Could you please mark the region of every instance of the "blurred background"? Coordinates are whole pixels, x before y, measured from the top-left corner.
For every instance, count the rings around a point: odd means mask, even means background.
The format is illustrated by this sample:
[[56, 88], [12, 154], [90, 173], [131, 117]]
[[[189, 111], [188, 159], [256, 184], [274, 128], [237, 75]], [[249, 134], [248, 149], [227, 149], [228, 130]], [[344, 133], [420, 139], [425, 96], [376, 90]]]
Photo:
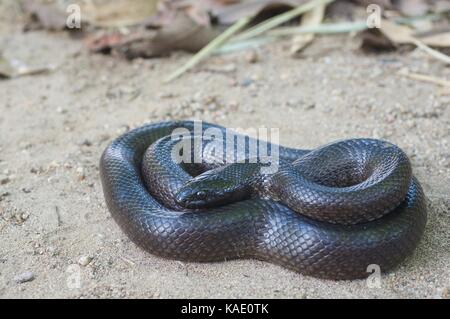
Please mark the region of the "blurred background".
[[[199, 297], [376, 298], [448, 298], [450, 294], [450, 233], [450, 147], [450, 56], [450, 1], [414, 0], [312, 0], [266, 1], [212, 0], [22, 1], [0, 0], [0, 257], [0, 297], [148, 297]], [[159, 258], [143, 252], [128, 240], [111, 218], [104, 201], [98, 174], [98, 164], [101, 153], [109, 142], [120, 134], [145, 123], [171, 119], [200, 119], [233, 128], [264, 127], [280, 129], [281, 144], [302, 148], [314, 148], [337, 139], [367, 137], [386, 139], [400, 146], [410, 157], [414, 170], [428, 197], [429, 222], [424, 237], [415, 254], [398, 269], [383, 276], [381, 288], [368, 288], [366, 281], [332, 282], [306, 277], [267, 263], [246, 260], [208, 264], [184, 263]], [[68, 284], [73, 273], [81, 278], [79, 287]]]

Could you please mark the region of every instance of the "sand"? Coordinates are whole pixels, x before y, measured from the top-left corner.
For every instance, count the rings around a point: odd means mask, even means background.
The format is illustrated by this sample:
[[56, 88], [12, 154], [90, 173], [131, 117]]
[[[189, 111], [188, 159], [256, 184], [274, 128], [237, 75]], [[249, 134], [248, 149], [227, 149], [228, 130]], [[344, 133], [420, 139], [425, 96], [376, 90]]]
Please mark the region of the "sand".
[[[35, 31], [23, 35], [17, 28], [4, 28], [0, 33], [0, 41], [6, 55], [27, 60], [38, 65], [55, 64], [57, 69], [49, 73], [0, 81], [0, 298], [94, 298], [98, 297], [199, 298], [448, 298], [450, 294], [450, 207], [449, 95], [442, 95], [438, 87], [399, 76], [398, 71], [404, 69], [449, 78], [450, 70], [419, 52], [403, 54], [366, 55], [357, 50], [355, 40], [345, 36], [320, 38], [297, 60], [288, 56], [288, 42], [256, 50], [258, 61], [242, 52], [212, 58], [177, 81], [167, 85], [161, 84], [162, 78], [190, 57], [180, 52], [168, 58], [129, 62], [106, 56], [88, 54], [79, 41], [70, 39], [66, 34]], [[196, 118], [232, 127], [260, 127], [279, 128], [281, 144], [304, 148], [313, 148], [337, 139], [356, 137], [384, 138], [402, 147], [411, 158], [414, 172], [421, 182], [428, 198], [429, 219], [424, 236], [415, 253], [395, 270], [382, 276], [378, 288], [365, 280], [334, 282], [307, 277], [265, 262], [244, 260], [215, 263], [184, 263], [152, 256], [135, 246], [121, 231], [111, 217], [105, 205], [99, 177], [98, 164], [101, 153], [110, 141], [127, 130], [145, 123], [173, 118]], [[18, 284], [23, 275], [28, 279]]]

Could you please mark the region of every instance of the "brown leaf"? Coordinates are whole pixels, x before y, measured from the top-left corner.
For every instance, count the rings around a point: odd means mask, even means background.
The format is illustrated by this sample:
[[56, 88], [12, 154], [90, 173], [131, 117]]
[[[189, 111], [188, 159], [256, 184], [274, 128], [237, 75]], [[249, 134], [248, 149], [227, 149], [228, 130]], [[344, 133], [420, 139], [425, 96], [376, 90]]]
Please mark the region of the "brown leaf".
[[424, 43], [432, 47], [450, 48], [450, 32], [448, 29], [447, 31], [431, 34], [430, 35], [418, 36], [417, 38]]
[[[412, 44], [432, 57], [445, 63], [450, 65], [450, 57], [447, 55], [437, 50], [430, 47], [432, 41], [436, 41], [437, 39], [430, 37], [423, 37], [421, 38], [414, 34], [414, 30], [407, 26], [397, 24], [387, 20], [381, 20], [381, 29], [370, 29], [363, 33], [364, 37], [363, 38], [362, 49], [380, 50], [391, 49], [398, 47], [401, 45]], [[449, 41], [448, 35], [442, 35], [441, 41], [445, 41]], [[444, 42], [440, 43], [441, 48]]]
[[412, 43], [412, 38], [413, 30], [409, 27], [404, 25], [400, 25], [395, 23], [388, 20], [381, 20], [381, 32], [392, 42], [396, 44], [408, 44]]
[[[307, 12], [302, 16], [301, 23], [302, 26], [316, 26], [321, 24], [324, 17], [325, 11], [326, 6], [322, 4], [322, 5], [318, 6], [312, 10]], [[296, 55], [302, 51], [306, 47], [314, 40], [315, 35], [311, 33], [307, 34], [299, 34], [293, 37], [292, 41], [292, 45], [290, 50], [292, 55]]]
[[363, 32], [363, 40], [362, 47], [364, 50], [381, 51], [392, 50], [396, 48], [400, 45], [407, 44], [413, 44], [413, 30], [409, 27], [404, 25], [400, 25], [385, 19], [381, 20], [380, 29], [375, 28], [367, 30]]
[[197, 24], [207, 26], [211, 25], [211, 16], [214, 12], [230, 5], [235, 4], [243, 0], [163, 0], [158, 3], [158, 8], [156, 16], [149, 19], [151, 25], [156, 26], [166, 25], [168, 21], [172, 20], [175, 13], [179, 11], [185, 12], [193, 21], [197, 22]]
[[110, 53], [111, 49], [119, 45], [124, 42], [124, 36], [120, 32], [104, 33], [102, 32], [101, 34], [97, 34], [86, 37], [85, 43], [88, 49], [93, 52]]
[[165, 21], [174, 11], [181, 10], [188, 14], [196, 22], [201, 25], [210, 25], [212, 20], [218, 24], [227, 25], [233, 24], [240, 19], [247, 16], [255, 17], [265, 11], [265, 18], [267, 18], [298, 5], [301, 5], [309, 0], [219, 0], [164, 0], [159, 4], [158, 17], [155, 21]]
[[156, 11], [158, 0], [122, 0], [108, 1], [104, 0], [102, 1], [96, 0], [98, 1], [80, 1], [81, 12], [82, 12], [85, 19], [92, 25], [103, 27], [121, 27], [135, 25], [140, 23], [147, 18], [153, 15]]
[[265, 19], [291, 8], [298, 6], [307, 2], [309, 0], [249, 0], [226, 6], [217, 8], [216, 8], [211, 11], [212, 15], [222, 24], [231, 24], [246, 16], [258, 16], [264, 12]]
[[219, 12], [224, 9], [234, 5], [241, 2], [241, 0], [188, 0], [184, 1], [187, 4], [186, 11], [192, 19], [200, 24], [205, 25], [209, 25], [211, 21], [211, 15], [215, 17], [215, 12]]
[[388, 38], [378, 29], [374, 28], [375, 29], [370, 29], [366, 30], [361, 33], [361, 49], [366, 52], [375, 52], [392, 51], [396, 49], [396, 45]]
[[206, 26], [199, 25], [189, 17], [186, 13], [180, 11], [175, 14], [172, 21], [158, 31], [141, 28], [137, 28], [131, 31], [130, 34], [124, 35], [117, 32], [113, 33], [105, 34], [91, 38], [87, 41], [87, 45], [92, 51], [117, 54], [128, 59], [140, 57], [148, 58], [166, 55], [171, 52], [177, 50], [181, 50], [191, 52], [195, 52], [203, 47], [219, 34], [219, 31]]

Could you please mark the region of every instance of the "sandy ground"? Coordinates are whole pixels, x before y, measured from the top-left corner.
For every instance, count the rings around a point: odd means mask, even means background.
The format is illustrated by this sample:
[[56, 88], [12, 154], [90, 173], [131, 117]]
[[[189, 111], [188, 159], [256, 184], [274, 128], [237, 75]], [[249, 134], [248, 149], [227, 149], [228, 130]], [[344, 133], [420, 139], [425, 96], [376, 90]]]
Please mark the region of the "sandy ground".
[[[176, 54], [170, 58], [128, 62], [105, 56], [88, 54], [79, 42], [68, 38], [66, 34], [50, 34], [43, 32], [20, 33], [16, 30], [2, 29], [0, 39], [5, 55], [23, 59], [39, 65], [53, 63], [59, 67], [51, 73], [0, 81], [0, 298], [19, 297], [142, 297], [155, 298], [190, 297], [385, 298], [448, 298], [450, 294], [450, 197], [450, 152], [449, 148], [450, 122], [450, 96], [440, 94], [437, 87], [398, 76], [397, 72], [404, 68], [450, 79], [450, 70], [420, 53], [367, 56], [355, 49], [355, 41], [347, 37], [321, 38], [305, 51], [303, 59], [293, 59], [288, 56], [285, 44], [257, 49], [257, 63], [249, 63], [247, 52], [213, 58], [171, 85], [161, 85], [161, 79], [189, 58], [188, 54]], [[281, 144], [305, 148], [313, 148], [336, 139], [355, 137], [371, 137], [388, 139], [403, 148], [411, 157], [415, 174], [421, 182], [428, 197], [429, 219], [424, 237], [414, 255], [393, 272], [382, 276], [380, 288], [370, 288], [365, 280], [334, 282], [306, 277], [265, 262], [246, 260], [204, 264], [179, 262], [155, 257], [137, 248], [120, 230], [110, 216], [104, 202], [98, 171], [100, 154], [111, 140], [130, 128], [146, 123], [173, 118], [197, 118], [233, 127], [279, 127]], [[35, 278], [31, 282], [17, 283], [14, 279], [25, 272], [32, 272]]]

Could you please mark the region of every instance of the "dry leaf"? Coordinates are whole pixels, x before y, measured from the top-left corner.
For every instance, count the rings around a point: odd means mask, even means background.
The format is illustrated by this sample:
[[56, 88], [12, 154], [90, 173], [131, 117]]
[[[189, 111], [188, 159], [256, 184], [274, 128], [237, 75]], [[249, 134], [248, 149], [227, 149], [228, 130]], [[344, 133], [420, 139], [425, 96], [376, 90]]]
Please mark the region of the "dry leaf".
[[376, 31], [370, 30], [374, 36], [374, 32], [378, 32], [383, 35], [381, 37], [387, 39], [390, 43], [394, 45], [407, 44], [413, 44], [426, 53], [430, 55], [430, 56], [447, 64], [450, 64], [450, 57], [430, 47], [425, 43], [414, 36], [412, 29], [406, 26], [397, 24], [386, 20], [382, 20], [381, 25], [380, 31]]
[[15, 59], [8, 59], [4, 57], [4, 56], [0, 54], [0, 78], [12, 78], [21, 76], [38, 74], [48, 72], [56, 67], [50, 66], [36, 67], [32, 67], [28, 65], [22, 61]]
[[407, 70], [400, 70], [399, 75], [405, 76], [415, 80], [431, 83], [445, 87], [450, 90], [450, 81], [432, 76], [424, 74], [414, 73], [412, 73]]
[[[312, 10], [307, 12], [302, 16], [301, 25], [304, 26], [315, 26], [320, 25], [324, 17], [325, 11], [326, 6], [322, 4], [316, 7]], [[300, 34], [295, 36], [292, 41], [291, 54], [296, 55], [312, 42], [315, 36], [315, 35], [311, 33], [309, 34]]]
[[135, 25], [139, 24], [147, 18], [153, 15], [156, 11], [158, 0], [117, 0], [113, 1], [99, 0], [92, 0], [88, 1], [78, 1], [80, 5], [84, 18], [92, 25], [103, 27], [121, 27]]
[[185, 12], [189, 17], [199, 25], [210, 26], [211, 24], [211, 17], [216, 10], [220, 11], [224, 7], [240, 2], [242, 0], [161, 0], [158, 4], [158, 8], [156, 16], [150, 19], [151, 25], [157, 26], [166, 25], [173, 17], [176, 12], [181, 11]]
[[400, 25], [392, 22], [388, 20], [382, 20], [380, 27], [381, 32], [392, 42], [396, 44], [409, 44], [413, 43], [412, 39], [413, 31], [410, 27], [404, 25]]
[[14, 77], [15, 73], [14, 67], [11, 65], [10, 61], [5, 58], [1, 55], [0, 56], [0, 77], [7, 78], [9, 78]]
[[[369, 29], [364, 32], [364, 35], [372, 35], [372, 46], [376, 46], [378, 44], [373, 40], [376, 38], [386, 37], [387, 39], [393, 46], [405, 44], [415, 44], [415, 40], [421, 40], [419, 41], [428, 46], [440, 48], [446, 48], [450, 47], [450, 31], [447, 29], [442, 30], [442, 32], [432, 31], [420, 34], [415, 32], [416, 31], [407, 26], [397, 24], [388, 20], [381, 20], [381, 29]], [[382, 48], [386, 40], [378, 39], [380, 46], [378, 47]]]
[[361, 49], [366, 52], [377, 52], [392, 51], [397, 48], [396, 44], [394, 43], [379, 30], [381, 29], [374, 28], [372, 29], [368, 29], [361, 32], [360, 35], [362, 39], [361, 44]]
[[235, 4], [213, 9], [211, 12], [214, 17], [222, 24], [231, 24], [246, 16], [250, 16], [254, 17], [262, 14], [261, 20], [266, 19], [270, 17], [292, 8], [298, 6], [307, 2], [307, 0], [247, 0]]
[[96, 34], [89, 36], [85, 39], [85, 43], [88, 49], [93, 52], [98, 52], [102, 53], [109, 54], [114, 47], [118, 46], [124, 42], [124, 35], [119, 32], [115, 32], [107, 33], [101, 32], [100, 34]]
[[441, 88], [439, 91], [439, 93], [441, 96], [445, 96], [450, 95], [450, 88], [448, 87], [443, 87], [445, 88]]
[[85, 42], [90, 50], [97, 52], [118, 54], [129, 59], [140, 57], [147, 58], [166, 55], [172, 51], [181, 50], [191, 52], [196, 52], [207, 44], [221, 32], [206, 26], [199, 25], [189, 17], [185, 12], [178, 11], [171, 22], [159, 30], [150, 30], [142, 28], [131, 30], [129, 34], [122, 34], [118, 32], [104, 33], [90, 38]]
[[211, 15], [215, 16], [215, 12], [219, 12], [225, 8], [226, 8], [241, 2], [241, 0], [186, 0], [184, 1], [185, 8], [185, 12], [195, 21], [202, 25], [210, 25], [211, 19]]
[[387, 36], [393, 43], [398, 44], [416, 44], [417, 40], [428, 46], [445, 48], [443, 47], [450, 47], [450, 31], [446, 30], [440, 33], [427, 32], [426, 34], [420, 35], [415, 33], [414, 30], [407, 26], [394, 23], [387, 20], [382, 20], [381, 26], [381, 30], [385, 36]]
[[417, 36], [418, 39], [427, 45], [432, 46], [430, 47], [445, 48], [450, 48], [450, 31], [446, 31], [448, 32], [444, 32], [423, 36]]
[[[114, 1], [100, 0], [76, 0], [71, 3], [76, 4], [80, 6], [81, 14], [81, 20], [95, 26], [106, 27], [120, 27], [136, 25], [155, 13], [158, 0], [118, 0]], [[41, 0], [24, 0], [23, 5], [23, 11], [30, 16], [31, 22], [26, 29], [44, 28], [50, 30], [60, 30], [66, 28], [66, 23], [69, 13], [66, 12], [68, 5], [57, 1], [50, 2]]]
[[211, 25], [211, 20], [220, 25], [230, 25], [236, 22], [243, 17], [254, 17], [264, 13], [260, 20], [263, 20], [299, 5], [304, 4], [308, 0], [218, 0], [164, 0], [159, 4], [158, 17], [155, 21], [164, 21], [173, 14], [173, 12], [181, 10], [188, 14], [194, 21], [201, 25]]

